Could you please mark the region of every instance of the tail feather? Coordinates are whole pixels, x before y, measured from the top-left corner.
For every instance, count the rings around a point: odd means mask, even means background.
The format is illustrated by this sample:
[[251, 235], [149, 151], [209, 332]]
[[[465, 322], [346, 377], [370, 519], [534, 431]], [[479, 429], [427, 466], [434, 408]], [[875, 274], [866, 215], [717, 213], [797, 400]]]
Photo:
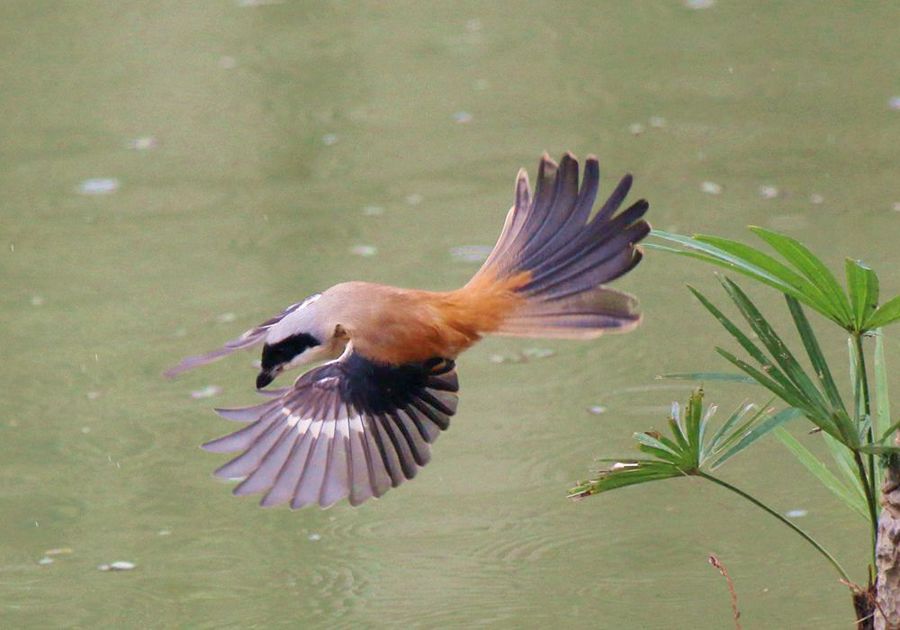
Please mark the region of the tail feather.
[[553, 169], [544, 167], [539, 171], [538, 190], [535, 196], [535, 211], [528, 216], [540, 217], [540, 226], [529, 235], [521, 251], [520, 267], [528, 268], [532, 261], [537, 260], [562, 229], [577, 208], [578, 194], [578, 163], [569, 155], [565, 155], [555, 173], [555, 181], [550, 180]]
[[526, 277], [528, 281], [516, 283], [515, 294], [521, 298], [493, 332], [504, 335], [579, 338], [593, 337], [608, 331], [623, 331], [633, 329], [641, 320], [635, 297], [603, 286], [626, 273], [641, 261], [641, 252], [637, 245], [651, 230], [643, 217], [650, 205], [642, 199], [616, 215], [632, 185], [632, 176], [626, 175], [594, 216], [590, 217], [599, 188], [599, 164], [594, 156], [587, 157], [583, 181], [579, 187], [579, 165], [573, 155], [567, 152], [558, 165], [545, 154], [539, 167], [535, 192], [531, 196], [527, 174], [522, 170], [517, 179], [515, 204], [508, 214], [501, 234], [491, 254], [467, 286], [477, 286], [489, 278], [494, 282], [513, 277]]
[[507, 214], [501, 233], [493, 249], [479, 271], [467, 285], [475, 283], [477, 278], [484, 277], [490, 269], [496, 272], [509, 271], [502, 262], [506, 260], [506, 255], [521, 228], [524, 221], [524, 213], [516, 212], [516, 208], [528, 207], [532, 201], [527, 172], [521, 168], [517, 177], [515, 203]]
[[639, 251], [630, 245], [640, 240], [649, 232], [649, 225], [645, 222], [637, 222], [617, 232], [612, 231], [602, 235], [593, 244], [576, 242], [569, 248], [563, 249], [564, 255], [555, 257], [531, 270], [532, 278], [529, 284], [524, 287], [524, 291], [534, 294], [559, 283], [563, 276], [568, 277], [573, 275], [573, 270], [585, 273], [595, 269], [598, 274], [595, 282], [585, 276], [582, 283], [587, 288], [616, 279], [631, 269], [640, 259]]
[[641, 321], [637, 300], [629, 294], [605, 287], [599, 288], [544, 302], [529, 302], [507, 319], [496, 334], [511, 336], [582, 339], [595, 337], [606, 332], [626, 332], [636, 327]]
[[[641, 200], [631, 206], [613, 219], [602, 222], [593, 221], [581, 227], [579, 231], [564, 238], [557, 239], [557, 250], [539, 263], [532, 270], [532, 274], [540, 274], [548, 269], [569, 263], [576, 259], [588, 258], [596, 260], [604, 257], [608, 258], [624, 250], [635, 250], [626, 245], [637, 243], [649, 232], [649, 224], [638, 220], [645, 214], [649, 207], [646, 201]], [[604, 280], [608, 282], [616, 278], [612, 277]]]
[[626, 174], [617, 185], [613, 192], [598, 212], [594, 220], [598, 224], [609, 220], [622, 203], [629, 193], [633, 183], [633, 178], [631, 174]]
[[589, 291], [606, 281], [612, 276], [617, 277], [624, 274], [638, 264], [642, 256], [639, 252], [624, 250], [615, 254], [613, 258], [597, 262], [593, 261], [583, 261], [545, 279], [533, 286], [526, 285], [525, 290], [531, 296], [538, 301], [546, 301], [560, 299], [586, 291]]

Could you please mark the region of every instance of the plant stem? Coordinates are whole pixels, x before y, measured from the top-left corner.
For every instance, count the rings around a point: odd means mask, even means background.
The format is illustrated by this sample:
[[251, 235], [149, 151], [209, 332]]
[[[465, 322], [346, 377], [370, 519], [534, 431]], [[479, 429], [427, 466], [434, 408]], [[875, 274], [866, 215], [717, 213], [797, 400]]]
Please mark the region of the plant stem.
[[870, 401], [869, 390], [862, 339], [862, 335], [857, 333], [853, 333], [854, 340], [856, 347], [858, 358], [858, 369], [860, 381], [862, 385], [862, 390], [864, 406], [864, 412], [866, 416], [870, 416]]
[[[875, 566], [875, 557], [877, 540], [878, 522], [878, 514], [875, 499], [874, 489], [870, 486], [869, 482], [870, 478], [866, 475], [866, 469], [858, 450], [852, 450], [854, 459], [857, 466], [865, 495], [868, 508], [871, 525], [870, 537], [871, 541], [872, 566]], [[871, 476], [874, 479], [874, 469]]]
[[[865, 417], [869, 418], [868, 440], [870, 444], [875, 442], [874, 437], [874, 428], [871, 417], [871, 409], [869, 388], [865, 358], [861, 334], [854, 331], [853, 335], [857, 357], [857, 381], [861, 391], [857, 393], [856, 415], [858, 425]], [[872, 563], [875, 567], [875, 549], [877, 542], [878, 514], [875, 459], [874, 454], [870, 453], [867, 455], [868, 475], [858, 452], [854, 451], [854, 457], [860, 470], [861, 480], [866, 491], [866, 496], [872, 524]], [[858, 399], [861, 393], [863, 404], [863, 418], [859, 418], [859, 408]]]
[[846, 572], [836, 559], [823, 547], [819, 543], [803, 530], [783, 516], [757, 499], [736, 487], [718, 478], [698, 470], [695, 474], [701, 477], [721, 486], [735, 493], [759, 507], [786, 525], [800, 535], [827, 559], [840, 575], [842, 579], [849, 583], [852, 583]]

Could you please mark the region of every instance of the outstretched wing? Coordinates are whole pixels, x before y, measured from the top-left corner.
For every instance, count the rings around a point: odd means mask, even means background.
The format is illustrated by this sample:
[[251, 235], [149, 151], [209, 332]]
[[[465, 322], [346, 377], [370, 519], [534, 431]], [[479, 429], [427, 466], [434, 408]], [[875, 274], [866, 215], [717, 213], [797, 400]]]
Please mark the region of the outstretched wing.
[[318, 298], [320, 294], [316, 293], [297, 303], [293, 304], [277, 315], [246, 331], [239, 337], [227, 342], [222, 348], [203, 354], [185, 358], [177, 365], [167, 370], [163, 373], [165, 377], [171, 378], [181, 373], [218, 360], [236, 351], [249, 348], [263, 341], [271, 327], [278, 323], [285, 317], [302, 306]]
[[430, 460], [430, 445], [447, 426], [456, 409], [458, 385], [454, 361], [437, 358], [424, 362], [393, 366], [376, 363], [353, 352], [351, 342], [341, 357], [301, 375], [290, 389], [275, 400], [244, 409], [216, 410], [223, 417], [239, 421], [252, 421], [246, 427], [202, 446], [212, 452], [243, 452], [215, 472], [218, 477], [244, 479], [232, 492], [237, 495], [265, 492], [260, 505], [271, 506], [289, 502], [292, 509], [316, 503], [325, 508], [346, 497], [355, 506], [411, 478]]

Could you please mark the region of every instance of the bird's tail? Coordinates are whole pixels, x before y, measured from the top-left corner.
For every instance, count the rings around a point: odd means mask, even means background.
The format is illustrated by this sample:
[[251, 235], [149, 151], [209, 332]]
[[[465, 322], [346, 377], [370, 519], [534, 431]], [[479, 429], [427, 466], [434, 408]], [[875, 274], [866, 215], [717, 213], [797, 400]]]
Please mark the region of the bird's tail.
[[591, 338], [607, 332], [626, 332], [637, 326], [641, 318], [636, 297], [604, 286], [637, 266], [643, 254], [636, 244], [648, 234], [651, 226], [642, 218], [650, 205], [643, 198], [616, 215], [632, 184], [630, 174], [624, 177], [597, 213], [591, 216], [599, 185], [599, 164], [594, 156], [587, 157], [582, 183], [579, 187], [579, 166], [574, 156], [567, 153], [558, 165], [545, 154], [540, 163], [536, 188], [532, 197], [526, 172], [521, 170], [517, 179], [514, 205], [509, 212], [497, 243], [482, 267], [459, 293], [466, 294], [474, 303], [505, 296], [503, 314], [485, 332], [522, 337]]

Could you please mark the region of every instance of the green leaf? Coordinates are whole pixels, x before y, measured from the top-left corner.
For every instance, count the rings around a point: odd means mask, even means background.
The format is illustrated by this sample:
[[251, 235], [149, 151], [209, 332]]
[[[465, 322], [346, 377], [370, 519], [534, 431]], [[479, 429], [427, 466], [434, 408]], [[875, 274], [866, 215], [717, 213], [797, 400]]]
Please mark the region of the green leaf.
[[786, 300], [793, 319], [814, 370], [827, 395], [833, 408], [846, 412], [846, 408], [811, 326], [798, 301], [792, 297], [785, 295]]
[[831, 307], [829, 301], [820, 288], [801, 275], [771, 256], [751, 246], [735, 241], [718, 237], [698, 234], [694, 238], [699, 241], [716, 246], [725, 251], [765, 270], [794, 289], [786, 293], [793, 295], [809, 304], [818, 311], [826, 315]]
[[744, 384], [757, 384], [755, 380], [745, 375], [736, 373], [716, 372], [695, 372], [691, 373], [670, 373], [657, 376], [657, 378], [662, 379], [684, 380], [706, 382], [718, 381], [727, 382], [734, 382]]
[[810, 451], [788, 431], [782, 427], [777, 427], [774, 431], [774, 435], [784, 446], [790, 450], [801, 464], [818, 479], [826, 487], [863, 518], [868, 521], [869, 515], [865, 499], [858, 488], [850, 489], [828, 469], [823, 462]]
[[896, 429], [896, 425], [900, 425], [900, 420], [891, 427], [890, 402], [889, 398], [887, 370], [884, 352], [884, 338], [882, 330], [877, 330], [875, 334], [874, 371], [875, 409], [873, 421], [873, 429], [876, 436], [881, 432], [881, 441], [887, 440]]
[[700, 468], [704, 453], [711, 453], [721, 463], [743, 450], [772, 428], [794, 416], [792, 409], [770, 417], [764, 409], [759, 409], [747, 420], [749, 412], [757, 408], [753, 405], [741, 405], [724, 423], [708, 441], [706, 436], [716, 409], [715, 405], [703, 406], [703, 389], [696, 388], [685, 407], [674, 402], [668, 423], [672, 434], [668, 436], [655, 432], [640, 432], [633, 435], [641, 451], [655, 459], [602, 459], [597, 461], [612, 463], [610, 467], [599, 471], [597, 480], [581, 483], [574, 491], [579, 497], [628, 485], [675, 476], [701, 474]]
[[[692, 395], [685, 413], [683, 425], [686, 439], [695, 463], [699, 463], [699, 457], [702, 446], [703, 428], [705, 426], [703, 414], [704, 414], [702, 403], [703, 397], [702, 388]], [[714, 414], [716, 408], [714, 405], [711, 405], [708, 410]], [[709, 420], [710, 415], [705, 419]]]
[[770, 390], [774, 394], [789, 404], [796, 407], [804, 407], [804, 401], [796, 396], [793, 390], [782, 387], [781, 383], [767, 376], [778, 371], [775, 367], [764, 373], [756, 368], [739, 359], [727, 351], [720, 347], [716, 347], [716, 351], [727, 360], [737, 367], [745, 372], [759, 384]]
[[750, 431], [762, 421], [770, 416], [771, 412], [770, 404], [774, 401], [774, 397], [764, 406], [757, 408], [753, 404], [749, 407], [757, 409], [753, 415], [738, 426], [726, 422], [727, 427], [727, 431], [718, 442], [715, 449], [709, 449], [713, 451], [707, 460], [713, 460], [709, 470], [715, 470], [719, 465], [717, 458], [737, 444]]
[[740, 344], [757, 362], [764, 365], [769, 362], [763, 352], [728, 318], [699, 291], [689, 284], [687, 287], [701, 303]]
[[744, 450], [756, 441], [779, 426], [792, 419], [804, 415], [802, 410], [793, 407], [789, 407], [773, 415], [768, 417], [745, 433], [742, 438], [720, 455], [716, 456], [711, 466], [713, 470]]
[[631, 460], [614, 463], [610, 468], [599, 471], [598, 478], [580, 484], [569, 491], [570, 498], [579, 498], [624, 487], [683, 476], [685, 475], [678, 467], [670, 463], [651, 460]]
[[811, 251], [798, 241], [792, 238], [758, 227], [751, 226], [750, 230], [766, 242], [803, 273], [822, 293], [828, 301], [831, 307], [828, 312], [822, 313], [846, 328], [851, 327], [853, 323], [850, 305], [846, 295], [834, 276], [821, 260], [814, 255]]
[[879, 285], [877, 276], [873, 270], [859, 261], [847, 259], [845, 263], [846, 276], [855, 326], [854, 330], [859, 332], [864, 330], [864, 323], [872, 316], [878, 304], [879, 290]]
[[756, 414], [750, 418], [746, 425], [752, 424], [760, 415], [764, 413], [764, 408], [769, 406], [761, 408], [752, 403], [742, 403], [715, 432], [709, 442], [709, 452], [713, 454], [722, 448], [727, 446], [730, 439], [736, 441], [736, 436], [743, 433], [739, 431], [731, 432], [751, 411], [756, 410]]
[[865, 502], [866, 492], [862, 486], [853, 452], [848, 447], [838, 440], [826, 433], [823, 435], [824, 441], [830, 452], [835, 463], [842, 474], [848, 487], [851, 487], [862, 496]]
[[866, 323], [866, 329], [871, 330], [888, 325], [900, 320], [900, 296], [896, 296], [883, 304], [874, 312]]
[[864, 444], [858, 447], [858, 450], [864, 453], [879, 455], [885, 455], [900, 454], [900, 446], [891, 446], [879, 444]]
[[683, 459], [682, 451], [673, 445], [667, 444], [660, 440], [655, 438], [647, 433], [638, 432], [633, 434], [634, 439], [639, 443], [639, 449], [643, 452], [655, 455], [660, 458], [673, 463], [678, 463]]
[[[679, 244], [694, 251], [676, 250], [672, 248], [666, 248], [667, 251], [703, 260], [742, 273], [771, 286], [782, 292], [795, 292], [794, 288], [782, 279], [762, 268], [729, 253], [719, 248], [690, 237], [680, 235], [659, 230], [653, 230], [652, 235], [658, 238]], [[663, 249], [660, 245], [647, 245], [652, 248]]]
[[815, 386], [788, 348], [753, 303], [737, 284], [726, 278], [722, 280], [724, 287], [743, 315], [779, 366], [790, 380], [795, 391], [795, 395], [802, 398], [806, 404], [801, 406], [808, 410], [812, 409], [820, 415], [825, 416], [829, 415], [829, 409], [823, 398], [821, 393]]
[[847, 338], [851, 386], [854, 393], [854, 407], [857, 418], [862, 419], [866, 416], [865, 407], [865, 403], [863, 393], [863, 376], [860, 371], [861, 367], [859, 354], [853, 334]]
[[706, 440], [706, 436], [712, 420], [718, 409], [717, 405], [712, 404], [704, 412], [696, 431], [696, 435], [697, 465], [698, 469], [701, 466], [709, 450], [709, 446]]
[[900, 419], [885, 429], [879, 440], [880, 443], [883, 443], [889, 439], [892, 435], [896, 431], [900, 430]]
[[[688, 288], [702, 304], [740, 344], [750, 356], [758, 362], [766, 373], [778, 384], [782, 390], [790, 388], [790, 381], [778, 370], [758, 347], [729, 319], [702, 294], [688, 284]], [[748, 371], [739, 365], [743, 371]], [[755, 375], [749, 374], [755, 379]]]

